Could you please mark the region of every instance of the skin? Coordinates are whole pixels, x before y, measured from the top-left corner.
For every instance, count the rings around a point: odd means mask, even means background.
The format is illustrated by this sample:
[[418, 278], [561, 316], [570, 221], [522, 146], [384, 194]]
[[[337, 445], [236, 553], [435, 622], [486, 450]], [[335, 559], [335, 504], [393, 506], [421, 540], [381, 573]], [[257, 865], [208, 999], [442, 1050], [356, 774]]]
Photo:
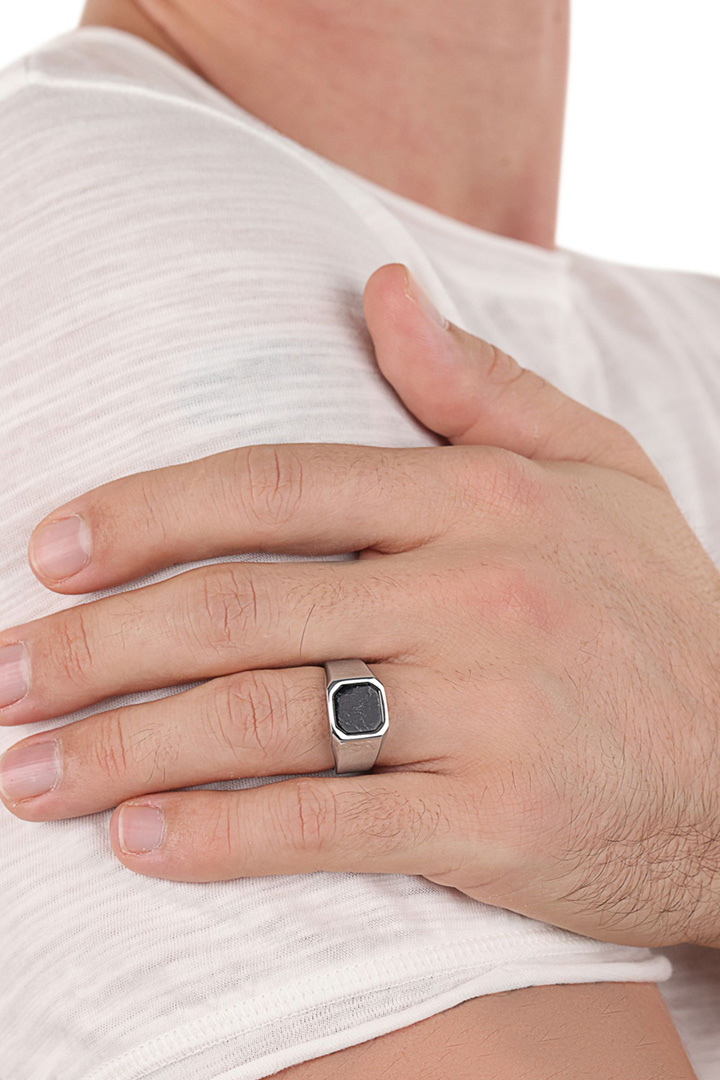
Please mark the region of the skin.
[[[336, 3], [261, 5], [232, 1], [222, 5], [191, 3], [90, 3], [83, 21], [117, 26], [146, 37], [268, 122], [312, 148], [390, 188], [473, 225], [553, 248], [564, 97], [567, 14], [564, 4], [532, 2], [443, 5], [442, 21], [430, 0], [387, 10], [387, 5]], [[483, 1076], [507, 1080], [516, 1077], [689, 1077], [693, 1074], [655, 987], [612, 985], [533, 988], [471, 1001], [377, 1040], [283, 1071], [291, 1080], [320, 1080], [332, 1070], [349, 1079], [391, 1069], [398, 1077], [477, 1076], [475, 1062], [482, 1062]], [[380, 342], [377, 316], [373, 326], [379, 362], [410, 408], [428, 423], [428, 401], [448, 410], [428, 425], [460, 444], [475, 425], [458, 420], [458, 406], [438, 395], [437, 374], [424, 380], [424, 394], [407, 393], [407, 364], [443, 356], [425, 326], [408, 357], [416, 312]], [[50, 620], [43, 620], [32, 651], [61, 661], [40, 669], [40, 694], [6, 710], [6, 722], [22, 722], [68, 711], [67, 702], [84, 682], [86, 695], [106, 696], [107, 687], [95, 686], [77, 666], [71, 635], [54, 634]], [[9, 810], [30, 820], [93, 812], [77, 800], [95, 798], [90, 770], [82, 768], [83, 738], [87, 760], [102, 761], [88, 725], [74, 745], [77, 785], [27, 803], [6, 799]], [[117, 812], [110, 831], [117, 856], [138, 872], [203, 881], [229, 867], [198, 866], [198, 852], [186, 851], [184, 867], [126, 855], [120, 850]], [[109, 562], [125, 567], [124, 581], [138, 575], [131, 552], [114, 551], [105, 564], [95, 558], [77, 581], [59, 585], [38, 576], [57, 591], [84, 592], [108, 583]], [[133, 788], [132, 758], [105, 742], [107, 768], [101, 782]], [[108, 499], [105, 539], [117, 534], [112, 514], [137, 511], [137, 489], [127, 488]], [[399, 311], [381, 278], [368, 286], [366, 310], [372, 331], [374, 310]], [[492, 411], [469, 441], [511, 442], [513, 424], [493, 424]], [[2, 644], [34, 637], [36, 623], [4, 632]], [[44, 648], [44, 641], [68, 641], [67, 670], [56, 647]], [[554, 433], [548, 429], [537, 446], [550, 459]], [[620, 438], [614, 451], [627, 467], [628, 444]], [[405, 95], [395, 79], [400, 69], [413, 93]], [[203, 812], [194, 809], [197, 839], [202, 836]], [[180, 560], [157, 550], [162, 565]], [[459, 880], [454, 884], [473, 895], [475, 886]], [[516, 911], [526, 903], [517, 889]], [[365, 559], [384, 554], [375, 547]], [[346, 655], [368, 655], [357, 648]]]

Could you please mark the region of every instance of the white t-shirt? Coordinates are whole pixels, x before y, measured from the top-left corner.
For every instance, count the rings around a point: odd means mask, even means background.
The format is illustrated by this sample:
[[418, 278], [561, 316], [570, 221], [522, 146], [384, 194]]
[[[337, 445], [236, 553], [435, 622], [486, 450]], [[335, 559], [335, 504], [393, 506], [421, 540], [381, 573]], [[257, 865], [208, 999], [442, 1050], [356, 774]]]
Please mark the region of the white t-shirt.
[[[63, 502], [114, 477], [197, 458], [250, 442], [316, 441], [405, 446], [439, 443], [409, 415], [378, 371], [362, 315], [362, 289], [373, 270], [389, 261], [405, 261], [449, 318], [511, 352], [574, 397], [626, 424], [654, 458], [702, 541], [718, 555], [720, 427], [720, 282], [699, 276], [629, 269], [563, 251], [551, 252], [485, 233], [373, 185], [272, 130], [153, 46], [120, 31], [85, 27], [57, 39], [0, 75], [0, 364], [3, 452], [0, 462], [0, 624], [5, 628], [88, 600], [55, 595], [38, 584], [26, 561], [27, 539], [36, 522]], [[667, 979], [671, 964], [662, 953], [598, 943], [480, 903], [415, 876], [322, 873], [190, 885], [132, 874], [110, 853], [107, 812], [65, 821], [28, 823], [0, 810], [0, 1076], [12, 1080], [248, 1080], [402, 1027], [472, 997], [538, 983]], [[702, 1080], [720, 1079], [720, 954], [683, 948], [665, 991]], [[123, 696], [42, 724], [0, 729], [0, 752], [28, 734], [117, 705], [164, 697], [171, 689]], [[274, 781], [271, 777], [204, 785], [229, 790]], [[149, 575], [143, 585], [182, 572], [195, 563]]]

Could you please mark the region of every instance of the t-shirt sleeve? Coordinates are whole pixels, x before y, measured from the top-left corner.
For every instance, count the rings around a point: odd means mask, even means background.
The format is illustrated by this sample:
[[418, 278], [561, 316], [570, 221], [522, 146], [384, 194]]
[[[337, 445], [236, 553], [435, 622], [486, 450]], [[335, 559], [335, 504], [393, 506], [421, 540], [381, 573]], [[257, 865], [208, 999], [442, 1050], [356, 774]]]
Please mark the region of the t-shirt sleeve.
[[[38, 520], [68, 499], [118, 476], [202, 457], [244, 443], [280, 441], [352, 442], [391, 446], [434, 444], [434, 438], [409, 415], [377, 370], [362, 313], [362, 289], [372, 270], [388, 261], [405, 260], [448, 311], [449, 301], [423, 253], [392, 216], [283, 137], [264, 128], [128, 35], [101, 31], [69, 36], [0, 76], [0, 368], [5, 449], [0, 464], [0, 618], [8, 627], [95, 597], [59, 597], [41, 588], [26, 564], [27, 538]], [[6, 1075], [22, 1080], [50, 1074], [73, 1080], [199, 1080], [231, 1075], [250, 1080], [402, 1027], [477, 995], [552, 983], [661, 980], [670, 975], [669, 961], [649, 951], [596, 942], [475, 901], [416, 876], [324, 873], [198, 884], [157, 880], [134, 874], [116, 862], [107, 839], [110, 810], [66, 821], [31, 823], [0, 814], [0, 950], [4, 959], [0, 1009]], [[102, 709], [165, 697], [188, 686], [126, 695], [42, 724], [0, 729], [0, 751], [35, 731], [71, 723]], [[218, 779], [207, 787], [236, 791], [283, 778]], [[203, 563], [165, 569], [122, 588], [144, 586]], [[223, 558], [268, 558], [263, 552]]]

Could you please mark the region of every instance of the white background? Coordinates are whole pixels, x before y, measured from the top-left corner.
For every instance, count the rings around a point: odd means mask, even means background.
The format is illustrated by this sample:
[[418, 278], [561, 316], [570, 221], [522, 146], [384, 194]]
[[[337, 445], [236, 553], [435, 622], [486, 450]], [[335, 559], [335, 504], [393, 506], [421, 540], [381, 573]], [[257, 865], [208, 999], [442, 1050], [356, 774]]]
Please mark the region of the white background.
[[[573, 12], [573, 46], [558, 243], [615, 260], [720, 274], [720, 3], [716, 0], [575, 0]], [[0, 67], [39, 43], [76, 25], [83, 0], [24, 0], [14, 5], [8, 4], [0, 19]]]

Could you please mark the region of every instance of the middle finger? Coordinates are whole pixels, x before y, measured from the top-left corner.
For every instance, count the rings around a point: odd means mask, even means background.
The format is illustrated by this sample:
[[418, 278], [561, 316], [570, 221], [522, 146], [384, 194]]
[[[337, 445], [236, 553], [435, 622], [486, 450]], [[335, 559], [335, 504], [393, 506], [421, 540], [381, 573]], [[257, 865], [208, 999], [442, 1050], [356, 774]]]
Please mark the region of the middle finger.
[[[28, 688], [24, 696], [0, 709], [0, 723], [8, 725], [41, 721], [64, 715], [113, 695], [149, 690], [255, 668], [297, 666], [357, 656], [367, 661], [411, 654], [415, 638], [413, 627], [419, 627], [416, 598], [424, 592], [411, 584], [404, 554], [365, 561], [276, 563], [222, 562], [180, 573], [164, 581], [83, 604], [0, 633], [0, 664], [4, 654], [17, 671], [24, 675]], [[393, 573], [384, 572], [390, 561]]]

